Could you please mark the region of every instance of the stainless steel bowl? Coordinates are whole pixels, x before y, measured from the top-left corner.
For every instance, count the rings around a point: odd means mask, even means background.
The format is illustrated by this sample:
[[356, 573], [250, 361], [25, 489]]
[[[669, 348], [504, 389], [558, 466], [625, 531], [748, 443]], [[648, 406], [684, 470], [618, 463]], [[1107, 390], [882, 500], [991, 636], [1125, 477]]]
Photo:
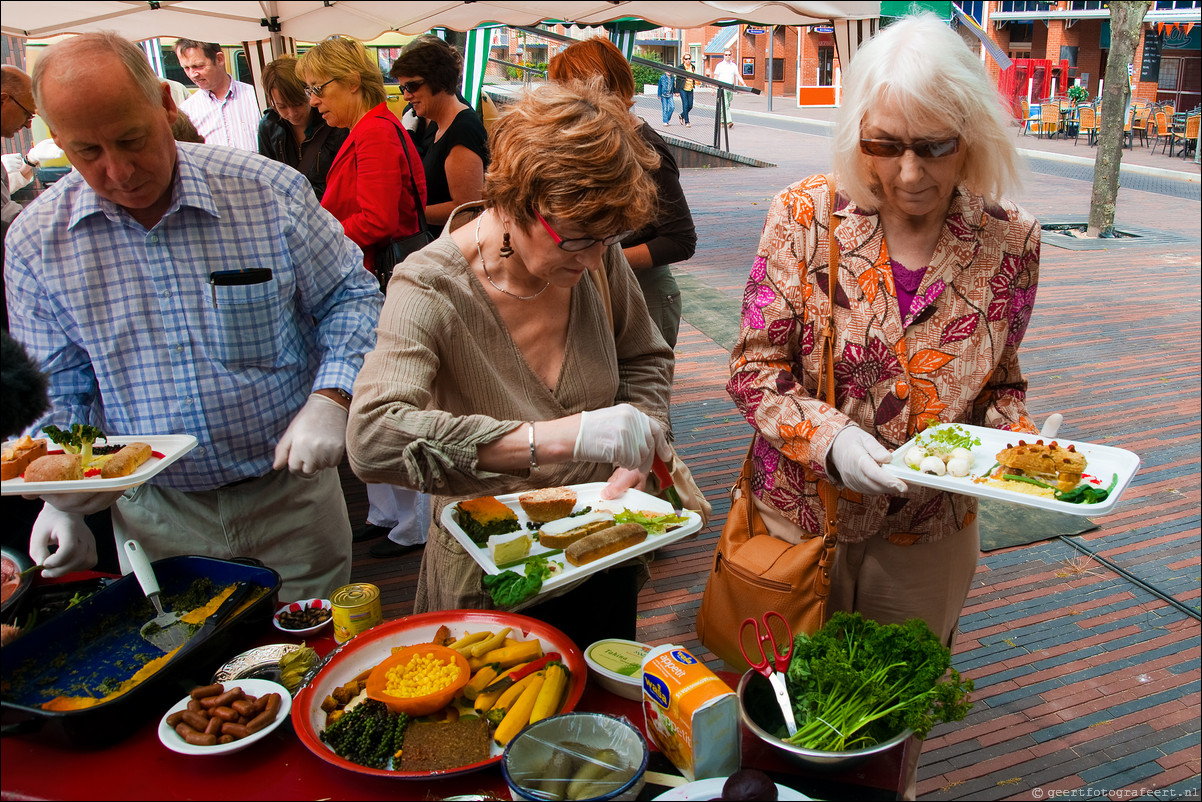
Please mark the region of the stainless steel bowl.
[[[801, 767], [812, 770], [828, 771], [848, 769], [865, 760], [899, 746], [911, 736], [912, 732], [907, 729], [888, 741], [863, 749], [833, 752], [826, 752], [795, 746], [777, 737], [772, 733], [784, 730], [783, 716], [776, 704], [772, 688], [768, 680], [754, 670], [749, 670], [741, 678], [737, 688], [741, 720], [755, 736], [778, 751], [785, 759]], [[749, 707], [756, 712], [756, 719], [749, 712]]]

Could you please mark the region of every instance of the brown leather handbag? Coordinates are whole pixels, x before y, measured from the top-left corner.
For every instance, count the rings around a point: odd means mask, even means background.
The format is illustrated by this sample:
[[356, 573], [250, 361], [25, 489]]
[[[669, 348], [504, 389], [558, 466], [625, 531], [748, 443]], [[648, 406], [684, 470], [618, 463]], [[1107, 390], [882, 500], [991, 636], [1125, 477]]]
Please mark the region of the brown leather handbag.
[[[738, 478], [731, 490], [731, 507], [716, 548], [713, 563], [696, 620], [696, 631], [702, 644], [725, 662], [744, 671], [750, 668], [740, 648], [741, 623], [748, 618], [759, 618], [769, 609], [781, 613], [795, 633], [813, 634], [825, 622], [831, 570], [837, 545], [836, 526], [838, 488], [826, 481], [818, 483], [826, 511], [823, 535], [808, 534], [770, 509], [762, 512], [752, 493], [753, 453], [754, 435]], [[834, 407], [834, 303], [822, 327], [823, 347], [818, 379], [825, 384], [825, 401]], [[829, 220], [830, 258], [829, 277], [833, 287], [838, 266], [838, 248], [834, 236], [834, 184], [829, 179], [831, 211]], [[747, 644], [749, 654], [754, 651], [754, 644]]]

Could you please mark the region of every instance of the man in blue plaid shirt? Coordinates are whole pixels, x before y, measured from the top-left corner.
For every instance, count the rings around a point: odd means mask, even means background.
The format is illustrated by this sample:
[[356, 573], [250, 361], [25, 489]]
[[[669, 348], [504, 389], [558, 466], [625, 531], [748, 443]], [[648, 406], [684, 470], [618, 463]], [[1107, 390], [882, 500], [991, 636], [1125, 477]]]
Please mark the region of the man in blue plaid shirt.
[[11, 329], [49, 378], [52, 410], [33, 427], [91, 422], [113, 437], [192, 433], [199, 446], [146, 484], [122, 493], [49, 494], [31, 535], [30, 555], [50, 577], [95, 564], [95, 543], [81, 516], [111, 506], [117, 542], [136, 537], [152, 560], [177, 554], [259, 558], [282, 575], [281, 600], [325, 595], [349, 580], [351, 531], [337, 470], [344, 451], [349, 396], [365, 353], [372, 347], [383, 296], [338, 222], [318, 205], [305, 177], [278, 162], [226, 147], [175, 143], [170, 133], [176, 110], [166, 86], [154, 75], [139, 48], [113, 34], [87, 34], [52, 46], [43, 53], [32, 76], [39, 110], [76, 169], [32, 202], [8, 234], [5, 270]]

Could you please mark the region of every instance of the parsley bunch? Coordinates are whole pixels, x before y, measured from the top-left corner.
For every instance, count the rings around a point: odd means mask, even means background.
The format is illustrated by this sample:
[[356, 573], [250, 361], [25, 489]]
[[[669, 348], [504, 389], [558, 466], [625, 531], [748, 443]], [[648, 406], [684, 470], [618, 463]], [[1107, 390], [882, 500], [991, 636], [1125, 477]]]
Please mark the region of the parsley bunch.
[[857, 613], [838, 612], [814, 635], [797, 634], [786, 680], [798, 726], [796, 734], [787, 738], [790, 743], [815, 750], [836, 751], [864, 748], [886, 741], [908, 728], [922, 738], [939, 722], [961, 721], [971, 708], [969, 696], [974, 684], [951, 668], [951, 654], [921, 619], [911, 619], [903, 624], [884, 625], [863, 618]]

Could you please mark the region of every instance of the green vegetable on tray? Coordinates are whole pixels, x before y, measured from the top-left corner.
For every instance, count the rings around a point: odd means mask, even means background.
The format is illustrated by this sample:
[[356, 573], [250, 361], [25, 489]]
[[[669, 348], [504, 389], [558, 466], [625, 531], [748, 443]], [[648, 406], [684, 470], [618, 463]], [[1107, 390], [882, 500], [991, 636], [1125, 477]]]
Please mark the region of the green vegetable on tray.
[[63, 448], [64, 452], [72, 454], [81, 454], [85, 467], [93, 458], [93, 447], [96, 440], [107, 440], [105, 434], [99, 429], [93, 425], [74, 423], [69, 430], [63, 430], [56, 426], [48, 424], [42, 428], [42, 432], [53, 442]]
[[820, 751], [839, 751], [866, 748], [888, 740], [908, 728], [922, 738], [939, 722], [961, 721], [971, 708], [972, 679], [963, 679], [951, 665], [951, 654], [922, 620], [913, 618], [902, 624], [885, 625], [865, 619], [857, 613], [836, 612], [815, 635], [797, 634], [786, 680], [798, 728], [796, 734], [786, 739], [793, 744]]
[[648, 530], [648, 535], [653, 536], [663, 534], [669, 527], [681, 525], [688, 522], [689, 518], [671, 513], [656, 515], [649, 515], [642, 512], [626, 509], [614, 515], [614, 524], [636, 523], [641, 525]]
[[552, 575], [553, 570], [545, 555], [535, 555], [525, 561], [524, 576], [511, 570], [507, 570], [495, 575], [485, 574], [482, 579], [485, 588], [489, 591], [494, 604], [498, 607], [511, 607], [537, 595], [541, 589], [544, 580]]
[[1086, 482], [1068, 491], [1061, 491], [1049, 484], [1030, 476], [1013, 474], [1003, 474], [1003, 479], [1022, 482], [1053, 490], [1055, 499], [1069, 503], [1082, 504], [1095, 504], [1105, 501], [1116, 486], [1118, 477], [1117, 472], [1113, 477], [1107, 488], [1103, 489], [1094, 487]]

